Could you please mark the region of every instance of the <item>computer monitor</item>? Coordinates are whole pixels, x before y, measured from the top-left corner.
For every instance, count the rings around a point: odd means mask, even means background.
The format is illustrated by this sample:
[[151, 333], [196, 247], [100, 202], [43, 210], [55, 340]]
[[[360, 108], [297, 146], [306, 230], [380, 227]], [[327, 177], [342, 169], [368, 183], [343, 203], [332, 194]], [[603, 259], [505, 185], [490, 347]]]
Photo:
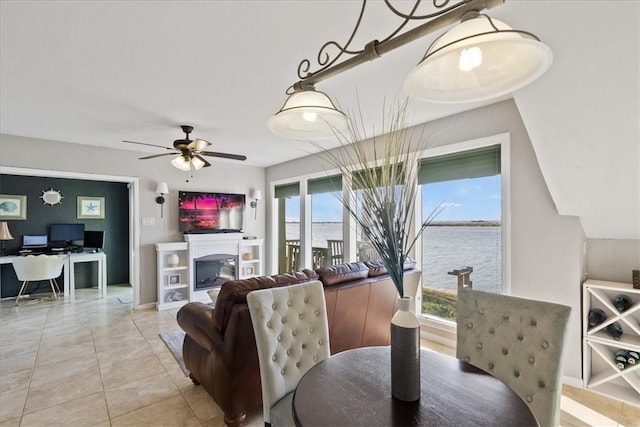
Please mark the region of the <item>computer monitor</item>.
[[97, 249], [104, 249], [104, 231], [84, 231], [84, 240], [83, 244], [84, 248]]
[[75, 224], [70, 223], [66, 224], [51, 224], [49, 227], [49, 240], [54, 244], [59, 244], [72, 245], [74, 241], [81, 241], [84, 237], [84, 224]]

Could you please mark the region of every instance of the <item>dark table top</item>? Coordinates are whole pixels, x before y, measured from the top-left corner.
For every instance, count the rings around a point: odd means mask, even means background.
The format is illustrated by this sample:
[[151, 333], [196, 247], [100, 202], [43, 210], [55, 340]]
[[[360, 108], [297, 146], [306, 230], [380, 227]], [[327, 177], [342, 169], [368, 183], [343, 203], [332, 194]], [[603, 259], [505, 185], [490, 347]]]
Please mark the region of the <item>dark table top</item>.
[[298, 426], [453, 426], [538, 426], [537, 421], [525, 403], [500, 380], [467, 363], [446, 355], [425, 350], [421, 350], [421, 399], [416, 402], [404, 402], [393, 399], [391, 393], [390, 347], [366, 347], [336, 354], [316, 365], [304, 375], [297, 387], [293, 400], [294, 420]]

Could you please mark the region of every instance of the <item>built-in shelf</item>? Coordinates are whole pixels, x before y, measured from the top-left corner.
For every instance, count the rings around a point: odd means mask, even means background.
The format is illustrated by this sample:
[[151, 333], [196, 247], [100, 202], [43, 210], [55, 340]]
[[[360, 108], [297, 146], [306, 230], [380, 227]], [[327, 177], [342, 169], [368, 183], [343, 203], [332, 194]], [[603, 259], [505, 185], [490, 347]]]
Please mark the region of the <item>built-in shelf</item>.
[[190, 301], [199, 301], [211, 304], [215, 297], [215, 292], [209, 292], [220, 288], [196, 289], [193, 285], [196, 276], [194, 261], [214, 254], [225, 254], [233, 257], [232, 263], [235, 263], [235, 278], [240, 279], [264, 275], [263, 239], [244, 239], [241, 233], [204, 234], [185, 235], [185, 242], [167, 243], [156, 244], [157, 258], [157, 289], [158, 301], [156, 305], [157, 309], [161, 310], [179, 307]]
[[[583, 369], [584, 387], [593, 391], [636, 406], [640, 406], [640, 363], [628, 364], [624, 369], [620, 369], [616, 366], [615, 357], [617, 351], [623, 350], [640, 352], [640, 289], [634, 289], [631, 284], [592, 280], [587, 280], [583, 286]], [[596, 308], [603, 310], [606, 316], [605, 321], [590, 328], [588, 319], [589, 311]], [[627, 295], [632, 300], [632, 306], [620, 313], [616, 308], [614, 302], [615, 297], [621, 294]], [[622, 327], [623, 333], [619, 340], [616, 340], [606, 332], [606, 327], [616, 322]]]

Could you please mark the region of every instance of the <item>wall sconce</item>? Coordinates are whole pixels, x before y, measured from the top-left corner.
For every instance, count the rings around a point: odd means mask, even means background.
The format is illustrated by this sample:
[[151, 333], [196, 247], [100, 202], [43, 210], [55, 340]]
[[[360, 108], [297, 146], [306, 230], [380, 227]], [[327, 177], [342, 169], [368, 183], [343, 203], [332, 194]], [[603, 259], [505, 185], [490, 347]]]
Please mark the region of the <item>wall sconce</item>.
[[166, 182], [159, 182], [157, 185], [155, 192], [159, 194], [159, 196], [155, 198], [156, 203], [160, 204], [161, 208], [161, 218], [163, 218], [163, 206], [166, 200], [165, 201], [164, 195], [169, 193], [169, 191], [168, 186]]
[[255, 214], [254, 218], [257, 219], [257, 211], [258, 201], [263, 199], [262, 198], [261, 191], [259, 190], [254, 190], [252, 193], [252, 197], [254, 200], [250, 202], [250, 207], [255, 209], [254, 210]]
[[0, 223], [0, 240], [1, 244], [0, 249], [0, 256], [4, 256], [5, 254], [5, 246], [4, 242], [7, 240], [11, 240], [14, 239], [9, 230], [7, 222], [3, 221], [1, 222]]

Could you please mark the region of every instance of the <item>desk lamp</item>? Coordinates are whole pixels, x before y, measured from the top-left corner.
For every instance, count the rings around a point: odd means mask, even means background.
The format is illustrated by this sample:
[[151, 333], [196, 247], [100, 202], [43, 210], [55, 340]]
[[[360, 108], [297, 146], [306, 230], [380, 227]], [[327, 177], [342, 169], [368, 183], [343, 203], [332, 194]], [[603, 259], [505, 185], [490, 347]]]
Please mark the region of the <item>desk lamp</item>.
[[0, 256], [4, 256], [5, 254], [5, 245], [4, 241], [14, 239], [9, 230], [8, 225], [6, 221], [2, 221], [1, 223], [0, 221], [0, 243], [1, 241], [0, 250]]

